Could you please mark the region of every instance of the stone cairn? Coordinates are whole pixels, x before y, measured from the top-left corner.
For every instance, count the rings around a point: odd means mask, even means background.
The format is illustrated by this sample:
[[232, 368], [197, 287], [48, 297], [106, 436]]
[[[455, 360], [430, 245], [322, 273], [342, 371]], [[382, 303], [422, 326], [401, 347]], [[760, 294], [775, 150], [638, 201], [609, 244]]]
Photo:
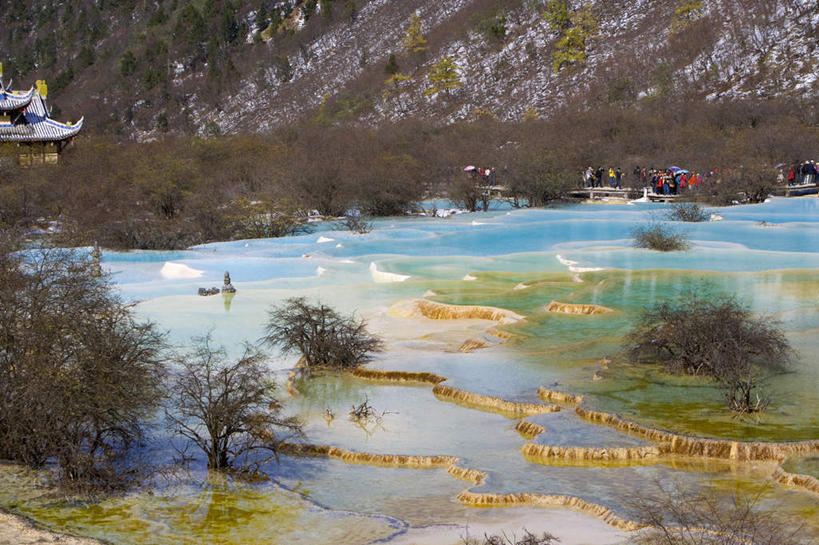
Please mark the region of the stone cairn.
[[231, 283], [229, 272], [226, 271], [224, 275], [224, 284], [221, 290], [223, 294], [229, 294], [236, 293], [236, 290]]

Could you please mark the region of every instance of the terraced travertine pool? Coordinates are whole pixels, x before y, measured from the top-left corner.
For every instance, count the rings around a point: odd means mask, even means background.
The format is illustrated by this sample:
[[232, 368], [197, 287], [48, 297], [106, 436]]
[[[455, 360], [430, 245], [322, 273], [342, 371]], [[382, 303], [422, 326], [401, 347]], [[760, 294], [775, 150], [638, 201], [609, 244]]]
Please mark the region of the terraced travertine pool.
[[[420, 462], [387, 463], [385, 458], [285, 456], [267, 468], [276, 482], [249, 485], [206, 475], [196, 467], [191, 482], [118, 497], [94, 505], [56, 502], [41, 494], [34, 475], [12, 466], [0, 468], [0, 505], [53, 528], [124, 544], [151, 543], [456, 543], [465, 523], [474, 529], [542, 527], [564, 538], [563, 543], [617, 543], [623, 540], [623, 521], [630, 521], [629, 498], [657, 482], [762, 493], [763, 507], [803, 523], [819, 537], [819, 495], [772, 481], [778, 462], [664, 453], [642, 457], [656, 443], [650, 437], [591, 422], [565, 401], [558, 412], [536, 412], [524, 418], [546, 431], [525, 437], [515, 430], [526, 406], [544, 404], [538, 388], [583, 395], [583, 408], [682, 435], [742, 442], [806, 442], [819, 439], [819, 198], [797, 198], [717, 210], [723, 221], [677, 225], [693, 242], [692, 250], [666, 254], [630, 248], [630, 230], [663, 207], [656, 205], [575, 205], [543, 210], [498, 210], [448, 218], [393, 218], [377, 221], [371, 234], [355, 235], [322, 224], [312, 235], [210, 244], [179, 252], [105, 253], [103, 262], [126, 300], [136, 301], [139, 314], [157, 322], [179, 346], [212, 329], [214, 339], [236, 354], [244, 341], [258, 341], [270, 306], [296, 294], [318, 299], [345, 312], [356, 311], [387, 341], [387, 349], [367, 368], [444, 376], [443, 387], [332, 374], [296, 381], [297, 397], [280, 390], [288, 412], [304, 419], [308, 442], [360, 453], [457, 457], [456, 467], [475, 471], [465, 476], [445, 463], [419, 470]], [[791, 372], [774, 377], [767, 387], [774, 401], [765, 414], [740, 420], [725, 410], [719, 391], [706, 381], [669, 376], [651, 367], [600, 363], [621, 351], [622, 339], [644, 307], [693, 289], [735, 294], [757, 312], [776, 315], [800, 355]], [[524, 319], [488, 320], [442, 306], [433, 320], [415, 302], [420, 299], [442, 304], [505, 308]], [[366, 400], [383, 415], [380, 422], [363, 427], [345, 418], [351, 406]], [[786, 460], [784, 470], [817, 476], [816, 451], [809, 450]], [[578, 315], [545, 312], [549, 302], [605, 306], [612, 312]], [[239, 292], [232, 298], [196, 296], [197, 287], [220, 286], [226, 269]], [[535, 460], [520, 453], [526, 443], [558, 447], [549, 451], [575, 454]], [[296, 358], [273, 354], [270, 363], [284, 382]], [[174, 451], [159, 427], [155, 459], [169, 461]], [[525, 493], [553, 509], [534, 508], [501, 495]], [[640, 458], [600, 459], [600, 452], [618, 448]], [[508, 509], [477, 509], [475, 505], [500, 504]], [[325, 419], [328, 407], [337, 417]]]

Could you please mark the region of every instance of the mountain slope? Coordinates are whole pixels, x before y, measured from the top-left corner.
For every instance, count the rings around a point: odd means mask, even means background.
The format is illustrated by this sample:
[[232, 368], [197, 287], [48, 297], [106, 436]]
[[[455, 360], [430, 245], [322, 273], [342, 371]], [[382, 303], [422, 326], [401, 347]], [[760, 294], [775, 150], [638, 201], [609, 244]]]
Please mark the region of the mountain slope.
[[[530, 0], [494, 1], [485, 0], [257, 1], [202, 0], [197, 2], [115, 0], [66, 2], [1, 0], [4, 29], [0, 37], [9, 76], [26, 83], [45, 76], [52, 86], [52, 102], [69, 118], [85, 115], [92, 129], [145, 138], [164, 132], [209, 133], [262, 132], [291, 122], [314, 118], [321, 122], [354, 121], [372, 124], [410, 117], [421, 117], [447, 123], [488, 115], [506, 120], [549, 115], [558, 108], [582, 109], [602, 104], [626, 107], [642, 101], [678, 97], [709, 100], [766, 99], [778, 97], [815, 98], [817, 93], [819, 7], [812, 0], [596, 0], [585, 10], [581, 2], [567, 1], [569, 19], [558, 24], [544, 16], [545, 8], [562, 2]], [[456, 64], [461, 85], [447, 93], [428, 93], [430, 71], [447, 55]], [[413, 13], [418, 13], [427, 48], [421, 52], [405, 52], [402, 43]], [[580, 33], [580, 59], [555, 71], [555, 59], [566, 53], [565, 38]], [[392, 85], [385, 84], [389, 54], [397, 55], [393, 70], [406, 77]]]

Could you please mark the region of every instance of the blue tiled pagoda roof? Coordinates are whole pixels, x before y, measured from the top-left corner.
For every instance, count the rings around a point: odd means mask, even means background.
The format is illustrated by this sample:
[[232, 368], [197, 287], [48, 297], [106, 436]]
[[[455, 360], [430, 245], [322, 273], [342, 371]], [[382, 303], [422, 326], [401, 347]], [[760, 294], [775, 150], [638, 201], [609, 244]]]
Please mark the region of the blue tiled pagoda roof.
[[35, 93], [33, 88], [26, 92], [7, 91], [0, 86], [0, 111], [10, 111], [17, 110], [27, 107]]
[[29, 92], [29, 102], [23, 115], [25, 120], [12, 121], [7, 123], [0, 122], [0, 142], [36, 142], [65, 140], [78, 134], [83, 124], [83, 117], [75, 124], [60, 123], [50, 118], [43, 100], [38, 92]]

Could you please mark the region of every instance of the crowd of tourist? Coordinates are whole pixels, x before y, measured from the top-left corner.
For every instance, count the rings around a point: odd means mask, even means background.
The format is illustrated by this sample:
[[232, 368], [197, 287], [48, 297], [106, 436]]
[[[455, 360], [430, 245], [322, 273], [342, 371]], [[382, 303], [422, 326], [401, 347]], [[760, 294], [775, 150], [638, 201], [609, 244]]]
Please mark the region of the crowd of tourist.
[[[627, 180], [624, 172], [621, 168], [603, 167], [594, 168], [590, 166], [582, 172], [581, 186], [585, 188], [607, 188], [621, 189], [626, 182], [630, 188], [647, 188], [655, 194], [674, 195], [697, 189], [711, 178], [718, 180], [724, 176], [731, 177], [734, 173], [729, 169], [715, 169], [704, 174], [675, 167], [660, 169], [635, 166], [631, 173], [631, 178]], [[814, 161], [805, 161], [801, 163], [789, 165], [785, 163], [777, 165], [778, 172], [777, 181], [780, 185], [797, 186], [815, 184], [819, 175], [819, 165]]]
[[[657, 194], [679, 194], [687, 190], [692, 190], [697, 188], [704, 182], [701, 174], [676, 167], [671, 167], [666, 170], [636, 166], [632, 172], [632, 187], [645, 187]], [[590, 166], [583, 172], [583, 186], [587, 188], [601, 187], [605, 186], [621, 190], [625, 175], [620, 167], [615, 168], [611, 167], [607, 169], [601, 166], [596, 169]]]
[[805, 161], [801, 163], [792, 165], [787, 170], [786, 175], [784, 169], [787, 165], [782, 165], [783, 170], [780, 170], [780, 178], [780, 182], [787, 181], [788, 186], [803, 185], [807, 185], [815, 183], [819, 169], [815, 161]]
[[484, 168], [469, 165], [462, 170], [470, 174], [475, 182], [484, 185], [492, 186], [496, 185], [496, 175], [494, 167], [484, 169]]

